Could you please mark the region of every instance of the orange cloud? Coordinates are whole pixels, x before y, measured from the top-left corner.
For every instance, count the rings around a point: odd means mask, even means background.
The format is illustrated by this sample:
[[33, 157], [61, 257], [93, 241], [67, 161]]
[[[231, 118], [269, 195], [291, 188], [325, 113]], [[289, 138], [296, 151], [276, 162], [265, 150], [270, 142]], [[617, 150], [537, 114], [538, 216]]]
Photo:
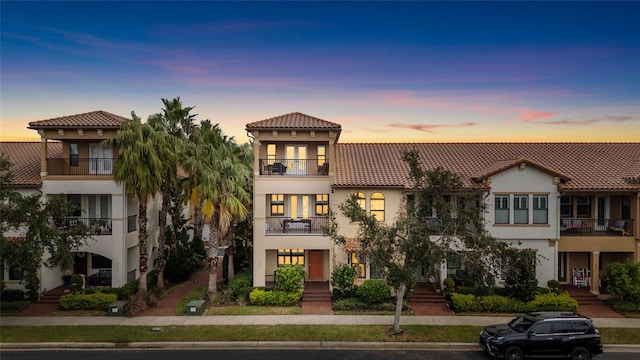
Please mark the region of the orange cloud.
[[521, 114], [519, 120], [523, 122], [532, 122], [537, 120], [546, 118], [554, 116], [557, 113], [539, 111], [528, 109], [520, 109], [518, 110]]

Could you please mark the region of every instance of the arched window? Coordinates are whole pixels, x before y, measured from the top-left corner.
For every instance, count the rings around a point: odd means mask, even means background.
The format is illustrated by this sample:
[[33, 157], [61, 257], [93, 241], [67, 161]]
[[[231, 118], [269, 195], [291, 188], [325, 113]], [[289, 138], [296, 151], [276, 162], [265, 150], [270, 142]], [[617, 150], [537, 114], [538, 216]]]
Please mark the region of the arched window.
[[375, 216], [378, 221], [385, 221], [385, 202], [383, 193], [376, 192], [371, 195], [370, 206], [370, 211], [371, 215]]
[[365, 194], [361, 192], [358, 192], [356, 193], [357, 197], [357, 201], [360, 206], [362, 209], [366, 209], [366, 198]]

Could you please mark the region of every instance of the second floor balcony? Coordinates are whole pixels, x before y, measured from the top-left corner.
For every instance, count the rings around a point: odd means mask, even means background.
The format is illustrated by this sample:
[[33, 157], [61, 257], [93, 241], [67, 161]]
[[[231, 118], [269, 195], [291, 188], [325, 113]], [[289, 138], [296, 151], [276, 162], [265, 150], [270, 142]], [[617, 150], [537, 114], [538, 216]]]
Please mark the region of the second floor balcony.
[[59, 229], [84, 228], [88, 235], [112, 235], [112, 218], [90, 218], [70, 217], [65, 218], [57, 218], [51, 219], [51, 225]]
[[260, 169], [260, 175], [276, 175], [299, 176], [325, 176], [329, 175], [329, 164], [326, 160], [310, 159], [260, 159], [259, 163]]
[[560, 224], [560, 235], [565, 236], [629, 236], [633, 235], [634, 224], [634, 220], [630, 219], [601, 219], [579, 218], [562, 218]]
[[303, 218], [294, 218], [279, 216], [275, 217], [267, 217], [265, 225], [265, 233], [269, 235], [323, 235], [323, 229], [329, 225], [329, 217], [325, 216], [319, 216]]
[[72, 157], [68, 158], [47, 158], [47, 173], [50, 175], [111, 175], [116, 158], [83, 158]]

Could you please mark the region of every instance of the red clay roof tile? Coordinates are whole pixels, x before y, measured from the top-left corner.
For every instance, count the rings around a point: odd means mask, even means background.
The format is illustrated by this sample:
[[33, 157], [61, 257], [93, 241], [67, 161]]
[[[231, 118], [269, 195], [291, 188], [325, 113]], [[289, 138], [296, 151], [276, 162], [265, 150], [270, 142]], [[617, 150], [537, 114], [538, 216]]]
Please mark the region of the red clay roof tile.
[[341, 125], [297, 112], [296, 112], [250, 123], [246, 125], [246, 130], [275, 129], [332, 129], [339, 130], [341, 129]]
[[[13, 178], [11, 184], [13, 187], [39, 187], [41, 183], [41, 178], [40, 174], [41, 170], [40, 157], [41, 142], [0, 142], [0, 153], [7, 155], [12, 164], [11, 173]], [[62, 143], [58, 142], [48, 142], [47, 146], [48, 157], [53, 158], [62, 158]]]
[[130, 119], [103, 111], [96, 111], [92, 112], [66, 116], [44, 120], [30, 122], [28, 128], [32, 129], [51, 128], [120, 128], [123, 122], [129, 121]]

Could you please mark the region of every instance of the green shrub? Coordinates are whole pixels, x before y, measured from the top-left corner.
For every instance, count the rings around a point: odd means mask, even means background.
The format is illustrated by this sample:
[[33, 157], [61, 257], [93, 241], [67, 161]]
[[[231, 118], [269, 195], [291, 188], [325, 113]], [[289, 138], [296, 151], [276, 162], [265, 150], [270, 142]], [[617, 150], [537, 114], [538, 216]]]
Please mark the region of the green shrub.
[[550, 280], [548, 280], [547, 284], [548, 288], [555, 292], [557, 292], [560, 286], [560, 285], [559, 281], [552, 279]]
[[369, 279], [364, 281], [362, 285], [358, 287], [357, 292], [357, 296], [362, 300], [366, 302], [371, 304], [380, 303], [388, 301], [391, 296], [391, 290], [390, 286], [386, 284], [383, 280], [377, 279]]
[[304, 284], [304, 276], [305, 272], [301, 264], [297, 264], [295, 265], [286, 265], [279, 267], [276, 273], [275, 277], [275, 281], [277, 286], [279, 290], [286, 292], [295, 292], [302, 291]]
[[609, 263], [606, 270], [605, 281], [607, 284], [607, 290], [610, 294], [619, 296], [623, 301], [633, 303], [640, 303], [640, 263], [635, 263], [628, 259], [626, 262], [615, 262]]
[[75, 293], [64, 295], [60, 298], [60, 305], [63, 309], [72, 310], [101, 310], [106, 309], [109, 304], [117, 300], [117, 294], [112, 294], [98, 293], [90, 294]]
[[445, 278], [443, 282], [444, 286], [447, 291], [455, 291], [455, 283], [454, 279], [453, 279], [449, 277]]
[[557, 291], [553, 291], [552, 289], [540, 287], [537, 290], [537, 294], [540, 295], [552, 293], [557, 293]]
[[337, 266], [336, 266], [332, 272], [331, 279], [331, 284], [333, 288], [333, 294], [335, 299], [345, 298], [352, 294], [354, 289], [355, 289], [354, 284], [357, 274], [356, 269], [351, 266], [347, 264], [342, 264]]
[[452, 308], [457, 312], [470, 312], [475, 311], [475, 295], [471, 294], [463, 294], [459, 293], [451, 296]]
[[527, 302], [533, 300], [537, 294], [538, 284], [535, 273], [535, 267], [537, 262], [536, 253], [530, 249], [512, 249], [510, 252], [508, 266], [505, 272], [506, 274], [505, 287], [506, 295], [510, 298]]
[[71, 290], [75, 292], [79, 291], [84, 288], [85, 280], [84, 281], [84, 276], [80, 274], [75, 274], [71, 276], [71, 282], [70, 286]]
[[456, 294], [451, 297], [452, 308], [457, 312], [519, 312], [542, 311], [569, 311], [576, 312], [578, 308], [577, 302], [566, 293], [558, 295], [551, 293], [542, 295], [538, 295], [531, 301], [526, 303], [499, 295], [483, 296], [477, 296], [470, 294]]
[[247, 299], [252, 287], [252, 273], [251, 269], [246, 269], [243, 273], [233, 279], [229, 285], [230, 297], [233, 300], [239, 300], [237, 299], [245, 300]]
[[0, 312], [4, 314], [15, 313], [19, 312], [27, 308], [31, 303], [29, 300], [24, 300], [20, 301], [13, 301], [9, 302], [3, 301], [0, 302]]
[[275, 291], [270, 291], [262, 289], [254, 288], [249, 294], [250, 303], [253, 305], [264, 306], [290, 306], [298, 303], [302, 297], [302, 291], [291, 292]]
[[17, 289], [6, 289], [1, 291], [0, 296], [1, 301], [6, 302], [17, 302], [25, 300], [25, 293], [23, 290]]
[[534, 300], [526, 304], [526, 311], [565, 311], [578, 312], [578, 306], [577, 301], [573, 299], [566, 292], [561, 294], [550, 293], [542, 295], [537, 295]]
[[619, 298], [612, 298], [605, 301], [606, 305], [612, 309], [618, 312], [625, 313], [631, 313], [640, 312], [640, 303], [627, 302]]

